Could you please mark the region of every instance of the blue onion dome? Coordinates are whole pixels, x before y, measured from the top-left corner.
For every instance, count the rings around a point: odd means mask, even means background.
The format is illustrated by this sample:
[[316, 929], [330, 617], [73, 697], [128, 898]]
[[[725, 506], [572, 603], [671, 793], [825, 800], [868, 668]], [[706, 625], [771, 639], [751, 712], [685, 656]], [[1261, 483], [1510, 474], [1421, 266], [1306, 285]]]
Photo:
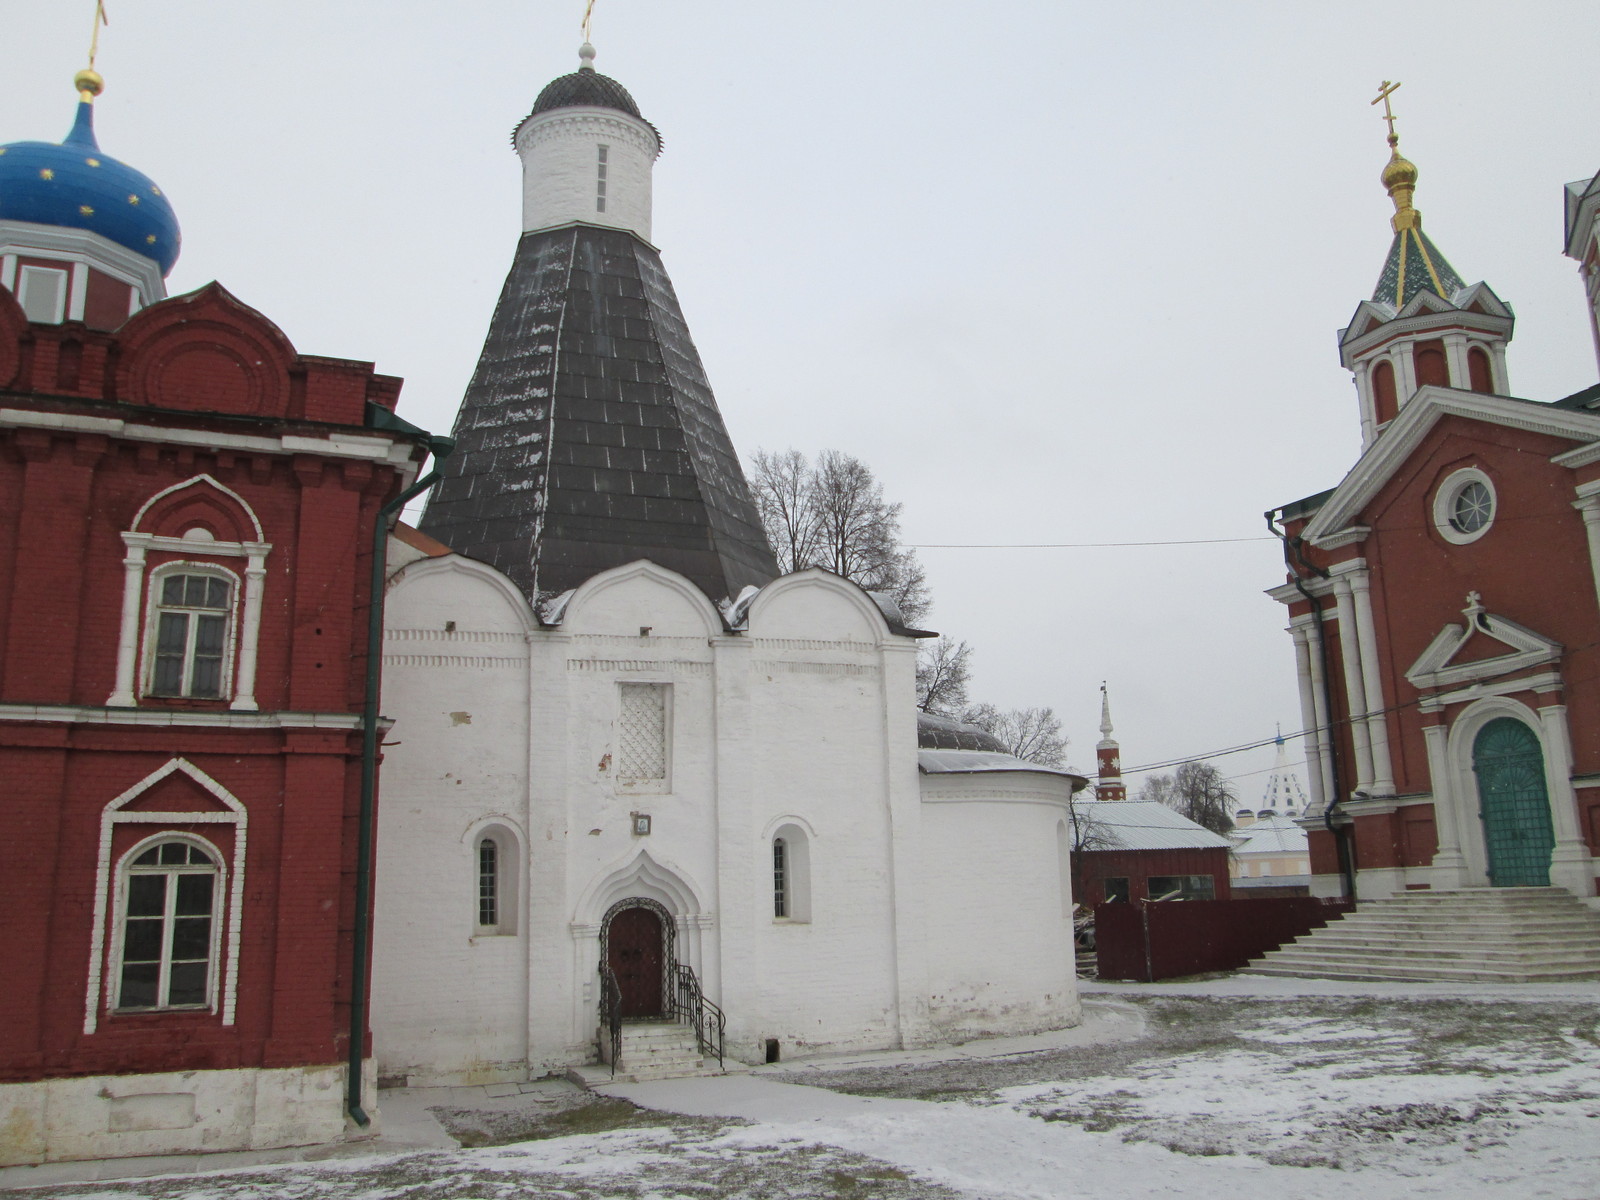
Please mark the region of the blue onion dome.
[[43, 142], [23, 141], [0, 146], [0, 219], [87, 230], [156, 262], [165, 277], [178, 257], [182, 240], [175, 213], [161, 189], [143, 173], [101, 152], [94, 133], [92, 96], [87, 92], [81, 97], [72, 129], [60, 145]]

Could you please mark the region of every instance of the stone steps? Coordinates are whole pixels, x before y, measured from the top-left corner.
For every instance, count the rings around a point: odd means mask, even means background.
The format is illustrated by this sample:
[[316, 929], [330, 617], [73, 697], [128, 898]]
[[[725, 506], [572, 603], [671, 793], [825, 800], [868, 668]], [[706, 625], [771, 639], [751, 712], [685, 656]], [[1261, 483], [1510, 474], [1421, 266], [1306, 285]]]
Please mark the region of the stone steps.
[[686, 1025], [670, 1021], [624, 1022], [615, 1075], [608, 1065], [578, 1068], [568, 1072], [569, 1078], [590, 1088], [598, 1084], [643, 1082], [650, 1080], [723, 1074], [723, 1069], [713, 1060], [708, 1063], [701, 1054], [693, 1031]]
[[1243, 974], [1351, 980], [1529, 982], [1557, 982], [1600, 979], [1600, 917], [1572, 894], [1557, 888], [1483, 889], [1416, 893], [1362, 902], [1356, 911], [1249, 963]]

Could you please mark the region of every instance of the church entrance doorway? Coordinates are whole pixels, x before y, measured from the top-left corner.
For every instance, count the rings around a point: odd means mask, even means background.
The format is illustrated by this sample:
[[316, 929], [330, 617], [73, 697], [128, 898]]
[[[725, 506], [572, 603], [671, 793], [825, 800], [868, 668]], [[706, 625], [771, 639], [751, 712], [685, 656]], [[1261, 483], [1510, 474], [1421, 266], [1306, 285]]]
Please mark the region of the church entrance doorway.
[[640, 897], [620, 902], [608, 914], [602, 933], [603, 961], [616, 981], [620, 995], [620, 1016], [624, 1019], [660, 1018], [664, 1013], [664, 996], [669, 964], [672, 957], [671, 936], [673, 927], [670, 916], [655, 902]]
[[1488, 876], [1495, 887], [1550, 886], [1550, 864], [1555, 841], [1546, 785], [1542, 752], [1537, 736], [1527, 725], [1513, 718], [1498, 718], [1485, 725], [1474, 740], [1473, 755], [1488, 862]]

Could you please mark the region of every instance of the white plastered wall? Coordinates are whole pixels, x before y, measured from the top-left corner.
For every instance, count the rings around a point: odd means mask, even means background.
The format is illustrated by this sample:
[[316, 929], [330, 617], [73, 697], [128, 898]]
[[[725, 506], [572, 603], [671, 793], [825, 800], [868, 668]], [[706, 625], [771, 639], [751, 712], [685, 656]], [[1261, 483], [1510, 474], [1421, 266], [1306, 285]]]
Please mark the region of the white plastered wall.
[[[650, 125], [615, 109], [593, 107], [559, 108], [529, 119], [517, 131], [515, 144], [523, 163], [523, 229], [533, 231], [577, 222], [629, 230], [648, 242], [651, 236], [653, 166], [660, 146]], [[597, 207], [600, 146], [606, 147], [605, 209]]]

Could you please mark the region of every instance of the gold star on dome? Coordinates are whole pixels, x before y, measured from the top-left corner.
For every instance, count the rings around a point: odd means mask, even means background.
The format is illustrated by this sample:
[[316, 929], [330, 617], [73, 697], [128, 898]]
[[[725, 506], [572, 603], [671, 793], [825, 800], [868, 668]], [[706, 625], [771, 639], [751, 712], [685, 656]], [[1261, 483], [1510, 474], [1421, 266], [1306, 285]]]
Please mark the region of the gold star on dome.
[[152, 184], [151, 189], [152, 194], [157, 196], [161, 196], [162, 194], [158, 186]]
[[154, 244], [157, 239], [155, 234], [149, 234], [146, 238], [147, 244]]
[[92, 157], [85, 159], [85, 163], [92, 168], [97, 168], [101, 166], [100, 160]]
[[130, 194], [128, 197], [128, 204], [136, 206], [140, 203], [140, 198], [135, 194]]
[[47, 180], [53, 180], [55, 172], [51, 168], [42, 168], [40, 171], [40, 178]]
[[3, 156], [7, 151], [7, 147], [0, 147], [0, 156]]
[[90, 216], [94, 215], [95, 210], [92, 206], [86, 205], [81, 205], [79, 211], [81, 215]]

